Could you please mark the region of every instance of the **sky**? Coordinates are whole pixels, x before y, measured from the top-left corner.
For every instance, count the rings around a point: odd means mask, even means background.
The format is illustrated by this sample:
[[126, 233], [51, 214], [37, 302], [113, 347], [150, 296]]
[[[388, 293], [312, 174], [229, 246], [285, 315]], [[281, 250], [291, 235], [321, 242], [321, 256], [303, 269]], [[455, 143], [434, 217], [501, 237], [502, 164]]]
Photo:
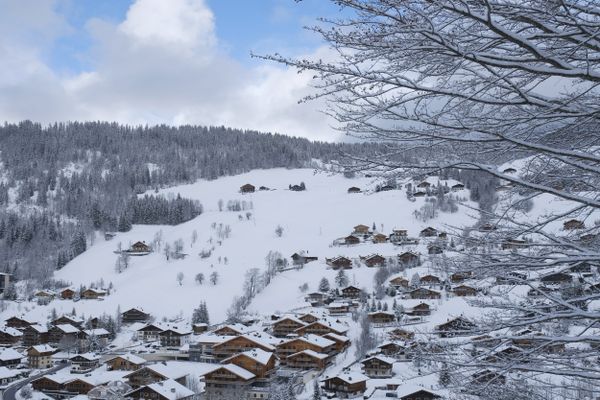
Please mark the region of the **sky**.
[[277, 52], [287, 56], [323, 58], [331, 57], [331, 52], [318, 36], [302, 27], [317, 23], [316, 18], [336, 16], [341, 10], [327, 0], [126, 0], [0, 0], [0, 122], [16, 122], [27, 119], [39, 122], [107, 120], [128, 124], [221, 125], [307, 137], [311, 139], [332, 141], [340, 138], [331, 127], [333, 123], [323, 112], [325, 104], [321, 101], [298, 104], [299, 99], [313, 92], [310, 73], [301, 74], [277, 64], [250, 57], [250, 53], [269, 54]]

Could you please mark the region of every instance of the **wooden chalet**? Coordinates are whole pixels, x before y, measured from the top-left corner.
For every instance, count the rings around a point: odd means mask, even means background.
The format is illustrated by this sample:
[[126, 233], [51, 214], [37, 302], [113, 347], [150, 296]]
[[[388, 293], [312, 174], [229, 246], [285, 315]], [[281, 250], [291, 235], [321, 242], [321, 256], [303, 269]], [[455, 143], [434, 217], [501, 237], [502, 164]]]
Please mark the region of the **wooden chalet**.
[[231, 399], [247, 399], [249, 390], [256, 377], [253, 373], [245, 369], [234, 364], [225, 364], [219, 366], [203, 375], [205, 386], [205, 390], [203, 399], [208, 400]]
[[165, 380], [138, 388], [124, 395], [127, 399], [143, 400], [190, 400], [196, 397], [196, 394], [185, 386], [173, 380]]
[[122, 378], [127, 380], [128, 384], [134, 388], [140, 387], [171, 379], [181, 384], [185, 384], [188, 374], [180, 369], [165, 363], [148, 365], [131, 372]]
[[417, 305], [407, 310], [405, 310], [405, 314], [412, 316], [427, 316], [431, 314], [431, 309], [429, 305], [429, 304], [422, 302]]
[[240, 193], [254, 193], [255, 191], [255, 186], [251, 184], [247, 183], [248, 184], [245, 184], [240, 187]]
[[159, 333], [163, 331], [163, 327], [159, 324], [155, 323], [150, 323], [140, 328], [136, 331], [137, 339], [147, 342], [150, 341], [159, 341]]
[[92, 353], [84, 353], [82, 354], [78, 354], [73, 356], [69, 359], [71, 364], [71, 373], [87, 373], [99, 367], [100, 363], [100, 356]]
[[363, 373], [370, 378], [391, 378], [393, 375], [393, 370], [392, 372], [393, 365], [396, 360], [392, 358], [380, 355], [376, 355], [365, 359], [361, 361]]
[[478, 293], [478, 289], [465, 285], [461, 285], [452, 289], [452, 291], [455, 296], [464, 297], [476, 296]]
[[303, 265], [309, 263], [307, 262], [317, 261], [318, 257], [307, 256], [303, 254], [299, 253], [293, 253], [291, 257], [292, 261], [294, 265]]
[[468, 271], [464, 272], [457, 272], [450, 275], [450, 281], [453, 283], [461, 283], [468, 279], [472, 278], [473, 274], [472, 271]]
[[408, 238], [408, 234], [407, 230], [402, 229], [402, 230], [398, 229], [394, 229], [396, 230], [393, 230], [389, 237], [389, 241], [393, 243], [400, 243], [406, 241]]
[[20, 365], [24, 357], [21, 353], [15, 350], [14, 348], [8, 347], [0, 350], [0, 367], [14, 368]]
[[378, 244], [385, 243], [388, 241], [388, 237], [384, 234], [378, 233], [372, 236], [372, 242]]
[[52, 357], [58, 350], [53, 347], [46, 344], [30, 346], [27, 350], [28, 364], [30, 368], [35, 369], [44, 369], [53, 366]]
[[572, 275], [566, 273], [560, 272], [555, 272], [557, 273], [552, 273], [544, 275], [545, 276], [540, 277], [540, 281], [545, 284], [550, 285], [558, 285], [571, 282], [573, 278]]
[[441, 298], [441, 294], [439, 292], [435, 291], [425, 288], [418, 288], [407, 293], [408, 297], [408, 298], [415, 299], [439, 299]]
[[122, 322], [126, 323], [145, 322], [149, 320], [151, 316], [140, 308], [135, 308], [135, 307], [126, 311], [121, 314]]
[[[5, 388], [14, 382], [27, 376], [29, 374], [25, 371], [16, 369], [8, 369], [10, 368], [0, 366], [0, 388]], [[0, 389], [0, 393], [1, 391], [4, 389]]]
[[412, 340], [414, 337], [414, 332], [410, 331], [401, 328], [397, 328], [387, 332], [387, 333], [390, 340]]
[[343, 239], [343, 241], [345, 245], [355, 245], [360, 243], [360, 239], [356, 236], [352, 235], [349, 235]]
[[359, 298], [362, 290], [354, 286], [348, 286], [340, 290], [342, 298], [351, 299], [355, 299]]
[[335, 351], [335, 342], [327, 338], [310, 334], [302, 337], [293, 338], [277, 344], [276, 349], [277, 356], [278, 356], [282, 365], [286, 365], [286, 357], [304, 350], [311, 350], [315, 352], [329, 355], [333, 355]]
[[428, 181], [423, 181], [416, 185], [416, 187], [421, 188], [427, 188], [431, 187], [431, 183], [427, 182]]
[[274, 354], [257, 348], [254, 348], [232, 356], [222, 361], [223, 364], [233, 364], [253, 373], [257, 379], [267, 379], [271, 377], [275, 371], [276, 363], [276, 358]]
[[299, 316], [298, 319], [308, 324], [310, 324], [319, 320], [319, 317], [309, 312]]
[[420, 258], [419, 254], [409, 251], [398, 255], [398, 261], [403, 265], [407, 267], [414, 267], [420, 264]]
[[429, 275], [425, 275], [420, 278], [420, 282], [422, 285], [431, 286], [438, 286], [442, 283], [440, 278], [434, 275], [428, 274]]
[[438, 244], [429, 244], [427, 248], [428, 250], [428, 254], [432, 255], [436, 255], [441, 254], [444, 252], [444, 247]]
[[249, 335], [245, 335], [241, 336], [234, 336], [224, 341], [214, 344], [212, 350], [215, 357], [219, 359], [224, 359], [236, 354], [252, 349], [257, 348], [269, 352], [275, 351], [275, 347], [261, 340]]
[[56, 293], [54, 291], [45, 289], [42, 289], [35, 292], [34, 296], [39, 299], [52, 299], [56, 297]]
[[367, 267], [380, 267], [385, 265], [386, 264], [386, 260], [383, 256], [376, 254], [371, 255], [363, 257], [359, 257]]
[[351, 312], [352, 308], [353, 308], [351, 303], [346, 302], [331, 302], [327, 307], [328, 311], [330, 315], [344, 315]]
[[51, 327], [48, 331], [48, 342], [56, 344], [63, 342], [75, 344], [77, 342], [80, 331], [78, 328], [70, 324], [59, 324]]
[[103, 298], [107, 295], [105, 290], [89, 288], [84, 290], [81, 294], [81, 298], [83, 299], [90, 300], [97, 300]]
[[394, 357], [395, 359], [404, 358], [406, 351], [406, 347], [397, 342], [389, 341], [379, 345], [377, 348], [382, 355], [387, 356]]
[[438, 232], [435, 228], [431, 227], [428, 227], [420, 231], [420, 236], [423, 237], [436, 237], [438, 236]]
[[340, 256], [330, 259], [326, 259], [326, 264], [330, 266], [331, 268], [335, 270], [342, 269], [351, 269], [352, 267], [352, 261], [348, 258], [341, 256]]
[[49, 337], [48, 330], [45, 326], [34, 324], [26, 327], [23, 332], [22, 344], [27, 347], [32, 346], [48, 343]]
[[472, 329], [476, 327], [476, 325], [470, 321], [462, 317], [458, 317], [437, 326], [436, 330], [441, 337], [448, 337], [461, 336], [468, 335]]
[[324, 370], [329, 363], [332, 358], [327, 354], [320, 353], [310, 350], [302, 350], [298, 352], [290, 355], [285, 359], [285, 366], [288, 368], [306, 370]]
[[158, 334], [161, 346], [166, 347], [180, 347], [188, 343], [192, 333], [190, 329], [173, 326], [165, 329]]
[[194, 323], [196, 324], [192, 324], [192, 331], [194, 335], [198, 335], [204, 333], [208, 331], [208, 324], [204, 323]]
[[223, 336], [239, 336], [244, 334], [248, 332], [248, 328], [241, 324], [229, 324], [220, 327], [214, 330], [212, 334]]
[[134, 255], [144, 255], [148, 254], [152, 252], [152, 248], [143, 241], [138, 241], [132, 245], [129, 250], [126, 250], [127, 254]]
[[8, 318], [4, 321], [4, 325], [7, 327], [13, 328], [17, 329], [22, 330], [31, 325], [33, 325], [37, 323], [34, 321], [27, 320], [27, 319], [14, 316]]
[[79, 334], [79, 351], [84, 352], [92, 350], [102, 350], [107, 346], [109, 341], [111, 337], [111, 333], [103, 328], [94, 328], [87, 330], [82, 330]]
[[105, 361], [108, 370], [133, 371], [135, 371], [141, 368], [146, 364], [146, 360], [136, 355], [132, 354], [126, 354], [122, 355], [118, 355], [109, 359]]
[[454, 192], [463, 190], [465, 189], [465, 185], [461, 183], [458, 183], [451, 186], [451, 190]]
[[313, 334], [323, 336], [329, 333], [333, 333], [339, 335], [345, 335], [349, 329], [337, 323], [325, 320], [317, 320], [306, 325], [296, 330], [295, 333], [299, 335]]
[[368, 313], [368, 317], [370, 322], [376, 324], [389, 324], [395, 322], [396, 320], [395, 314], [391, 312], [381, 311], [376, 311], [374, 312]]
[[565, 221], [563, 224], [563, 229], [566, 230], [574, 230], [585, 229], [585, 224], [582, 220], [570, 219], [572, 220]]
[[496, 284], [501, 285], [517, 285], [527, 280], [527, 275], [522, 273], [516, 272], [510, 272], [503, 276], [497, 276], [496, 279]]
[[366, 385], [367, 377], [359, 373], [347, 371], [332, 377], [326, 377], [323, 381], [323, 389], [334, 394], [340, 398], [348, 398], [361, 397], [366, 390]]
[[59, 292], [59, 296], [61, 299], [68, 300], [72, 300], [75, 296], [77, 292], [74, 289], [70, 288], [65, 288]]
[[67, 324], [69, 324], [79, 329], [81, 329], [85, 321], [82, 319], [78, 317], [71, 315], [62, 315], [51, 322], [52, 325]]
[[405, 278], [401, 277], [395, 277], [389, 281], [390, 286], [394, 287], [396, 289], [407, 289], [409, 285], [409, 281]]
[[357, 187], [350, 187], [347, 191], [347, 193], [351, 194], [360, 193], [361, 193], [361, 189]]
[[307, 323], [294, 317], [287, 316], [279, 319], [272, 324], [272, 332], [273, 336], [278, 337], [285, 337], [293, 333], [297, 330], [307, 325]]
[[317, 306], [320, 306], [324, 304], [328, 297], [326, 294], [319, 292], [314, 292], [307, 294], [305, 297], [305, 302], [310, 303], [313, 307]]
[[23, 334], [20, 330], [14, 328], [6, 327], [0, 327], [0, 346], [14, 346], [22, 340]]
[[411, 384], [399, 386], [394, 395], [400, 400], [431, 400], [440, 399], [443, 397], [436, 392], [423, 388], [423, 387]]
[[359, 224], [353, 228], [353, 233], [364, 235], [366, 235], [370, 233], [369, 226], [363, 224]]
[[323, 335], [322, 336], [328, 339], [333, 341], [335, 343], [334, 347], [335, 351], [339, 353], [342, 352], [351, 345], [351, 343], [350, 339], [345, 336], [331, 332]]

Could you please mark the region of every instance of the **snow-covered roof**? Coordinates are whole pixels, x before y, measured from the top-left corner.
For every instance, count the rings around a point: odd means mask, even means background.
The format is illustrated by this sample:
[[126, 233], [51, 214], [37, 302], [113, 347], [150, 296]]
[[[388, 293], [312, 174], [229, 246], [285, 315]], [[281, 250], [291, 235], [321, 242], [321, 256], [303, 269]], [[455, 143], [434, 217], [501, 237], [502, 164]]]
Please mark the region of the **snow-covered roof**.
[[147, 386], [148, 388], [169, 400], [177, 400], [183, 398], [189, 397], [194, 395], [194, 392], [172, 379], [169, 379], [164, 381], [153, 383]]
[[43, 344], [39, 345], [36, 345], [29, 348], [32, 349], [39, 353], [43, 353], [54, 352], [57, 350], [55, 348], [47, 344]]
[[272, 325], [274, 325], [280, 323], [284, 321], [292, 321], [301, 325], [306, 325], [306, 322], [303, 321], [294, 316], [284, 316], [280, 318], [272, 323]]
[[125, 360], [133, 364], [137, 364], [137, 365], [146, 363], [145, 359], [136, 355], [128, 353], [128, 354], [119, 355], [112, 357], [107, 360], [107, 362], [116, 359], [116, 358], [120, 358]]
[[73, 315], [69, 315], [65, 314], [55, 319], [55, 321], [59, 320], [60, 319], [66, 319], [72, 322], [79, 324], [84, 322], [85, 321], [81, 318]]
[[2, 327], [1, 329], [0, 327], [0, 332], [4, 333], [13, 337], [20, 337], [24, 334], [22, 332], [17, 329], [9, 327]]
[[353, 371], [345, 371], [337, 375], [329, 377], [327, 376], [326, 375], [325, 380], [334, 378], [338, 378], [345, 382], [349, 384], [351, 384], [359, 382], [367, 381], [369, 378], [361, 373]]
[[76, 327], [70, 324], [59, 324], [54, 326], [60, 330], [64, 333], [67, 334], [78, 333], [79, 331], [80, 330]]
[[247, 356], [255, 361], [260, 364], [265, 365], [268, 363], [273, 356], [273, 352], [268, 352], [258, 348], [255, 348], [235, 355], [222, 361], [225, 363], [234, 358], [241, 355]]
[[84, 354], [79, 354], [75, 355], [70, 358], [72, 360], [76, 358], [84, 358], [85, 360], [92, 361], [100, 360], [101, 357], [98, 355], [94, 353], [82, 353]]
[[416, 384], [410, 383], [406, 384], [404, 384], [398, 387], [396, 391], [397, 398], [401, 398], [422, 390], [429, 392], [433, 394], [441, 397], [441, 394], [431, 389], [427, 389], [422, 386]]
[[241, 338], [242, 337], [260, 346], [270, 350], [273, 351], [275, 350], [275, 347], [268, 343], [269, 342], [264, 341], [259, 338], [249, 335], [243, 335], [241, 336], [234, 336], [218, 344], [226, 343], [237, 339]]
[[3, 366], [4, 367], [0, 367], [0, 379], [4, 379], [11, 378], [19, 376], [22, 372], [23, 371], [8, 368]]
[[305, 354], [311, 357], [319, 359], [325, 359], [329, 357], [329, 355], [322, 353], [316, 352], [312, 350], [308, 349], [306, 349], [288, 356], [290, 357], [294, 357], [301, 354]]
[[249, 380], [255, 377], [255, 374], [245, 369], [234, 364], [223, 364], [207, 372], [207, 373], [211, 373], [220, 369], [224, 369], [233, 374], [245, 380]]
[[300, 339], [304, 340], [309, 343], [316, 345], [320, 347], [328, 347], [336, 344], [335, 343], [335, 342], [331, 340], [324, 337], [313, 334], [309, 334], [305, 336], [298, 339]]
[[375, 359], [391, 365], [395, 363], [396, 361], [394, 358], [385, 356], [378, 355], [374, 355], [376, 356], [369, 357], [361, 361], [363, 363], [367, 362], [368, 361], [373, 360]]
[[166, 378], [173, 379], [178, 379], [187, 376], [188, 374], [187, 372], [182, 370], [178, 365], [170, 363], [162, 364], [164, 363], [157, 363], [159, 364], [154, 364], [146, 366], [145, 368], [155, 372]]
[[91, 329], [82, 331], [85, 335], [90, 336], [99, 336], [110, 335], [110, 332], [103, 328], [97, 328], [95, 329]]
[[1, 351], [0, 352], [0, 361], [7, 361], [19, 359], [22, 359], [24, 356], [13, 348], [6, 348]]
[[39, 333], [47, 333], [48, 331], [48, 329], [44, 326], [37, 324], [33, 324], [28, 327], [34, 330]]
[[331, 332], [330, 332], [322, 336], [327, 338], [331, 338], [332, 340], [344, 342], [348, 342], [351, 340], [345, 336], [341, 335]]

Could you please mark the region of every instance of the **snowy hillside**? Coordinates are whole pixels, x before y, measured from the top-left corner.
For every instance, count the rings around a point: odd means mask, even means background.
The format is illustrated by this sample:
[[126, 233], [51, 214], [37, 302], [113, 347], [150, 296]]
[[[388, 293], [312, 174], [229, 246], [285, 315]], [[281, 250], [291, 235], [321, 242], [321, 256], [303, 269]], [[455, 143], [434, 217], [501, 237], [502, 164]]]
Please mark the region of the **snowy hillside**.
[[[436, 218], [425, 223], [416, 220], [412, 213], [423, 205], [425, 198], [418, 198], [413, 202], [408, 200], [404, 189], [373, 193], [373, 189], [378, 182], [370, 178], [347, 179], [338, 175], [332, 176], [307, 169], [273, 169], [252, 171], [246, 174], [170, 188], [159, 192], [167, 196], [176, 194], [201, 201], [206, 211], [198, 217], [179, 226], [138, 226], [106, 242], [99, 234], [91, 247], [55, 274], [56, 278], [71, 282], [74, 288], [94, 283], [108, 287], [111, 282], [114, 289], [103, 301], [89, 300], [55, 300], [45, 307], [29, 303], [13, 305], [3, 313], [4, 317], [16, 313], [43, 320], [54, 307], [58, 313], [76, 310], [78, 315], [114, 314], [119, 306], [123, 310], [137, 305], [158, 318], [182, 316], [189, 320], [192, 310], [202, 301], [206, 301], [212, 323], [222, 322], [234, 297], [242, 293], [245, 272], [252, 268], [265, 269], [265, 257], [269, 251], [280, 251], [286, 258], [295, 252], [305, 251], [307, 255], [319, 257], [318, 261], [307, 264], [303, 269], [286, 271], [278, 275], [267, 288], [254, 299], [248, 310], [263, 314], [294, 309], [304, 304], [304, 295], [298, 287], [307, 282], [310, 291], [316, 291], [320, 279], [325, 276], [332, 282], [336, 272], [326, 267], [325, 258], [343, 255], [352, 258], [377, 253], [385, 257], [411, 250], [410, 246], [396, 247], [392, 244], [363, 243], [352, 246], [332, 246], [333, 240], [349, 235], [356, 224], [375, 225], [377, 230], [388, 235], [393, 229], [407, 229], [409, 236], [418, 236], [420, 230], [428, 226], [444, 230], [444, 226], [465, 226], [474, 224], [473, 211], [461, 207], [457, 213], [442, 213]], [[130, 266], [121, 273], [115, 271], [117, 256], [114, 252], [120, 242], [124, 249], [137, 241], [152, 243], [158, 231], [162, 231], [162, 247], [150, 255], [130, 258]], [[363, 266], [349, 271], [350, 283], [362, 288], [372, 289], [375, 269]], [[167, 260], [162, 250], [167, 242], [172, 246], [179, 239], [183, 240], [186, 259]], [[253, 209], [238, 212], [225, 210], [229, 200], [252, 202]], [[248, 194], [239, 194], [239, 188], [247, 183], [272, 189]], [[219, 239], [217, 231], [220, 224], [229, 225], [231, 229], [230, 238]], [[304, 182], [307, 190], [303, 192], [290, 191], [287, 186]], [[366, 193], [348, 194], [347, 189], [352, 186], [360, 187]], [[215, 286], [209, 282], [209, 276], [215, 270], [219, 275]], [[204, 273], [205, 281], [200, 285], [193, 278], [199, 273]], [[214, 248], [210, 257], [201, 258], [198, 253]], [[275, 232], [278, 225], [284, 229], [279, 238]], [[181, 272], [185, 277], [180, 285], [176, 278]], [[219, 211], [219, 199], [224, 201], [224, 211]], [[416, 250], [427, 253], [423, 243]], [[466, 190], [458, 195], [469, 198]], [[437, 183], [437, 178], [429, 178], [431, 183]], [[198, 239], [193, 243], [194, 230]]]

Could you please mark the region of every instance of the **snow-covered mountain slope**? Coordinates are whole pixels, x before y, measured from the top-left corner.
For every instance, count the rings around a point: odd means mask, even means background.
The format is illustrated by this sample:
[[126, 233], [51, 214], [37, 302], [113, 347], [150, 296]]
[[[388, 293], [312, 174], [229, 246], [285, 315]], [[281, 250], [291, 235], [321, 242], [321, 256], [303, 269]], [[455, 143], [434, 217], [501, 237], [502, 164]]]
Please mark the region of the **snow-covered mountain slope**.
[[[461, 206], [458, 213], [440, 213], [438, 217], [425, 223], [417, 220], [412, 213], [425, 203], [424, 197], [412, 202], [407, 199], [404, 189], [373, 193], [347, 194], [347, 188], [357, 186], [364, 190], [373, 189], [377, 182], [370, 178], [348, 179], [338, 175], [333, 176], [307, 169], [272, 169], [254, 171], [245, 174], [165, 189], [159, 192], [167, 196], [179, 194], [202, 202], [205, 212], [189, 222], [176, 226], [134, 226], [130, 232], [120, 233], [112, 240], [106, 241], [99, 236], [86, 252], [76, 258], [55, 274], [56, 278], [68, 281], [77, 287], [102, 280], [107, 287], [112, 282], [113, 290], [103, 301], [89, 300], [55, 300], [46, 306], [36, 306], [31, 303], [10, 306], [1, 316], [20, 313], [42, 321], [54, 307], [58, 313], [76, 310], [78, 315], [93, 316], [105, 312], [113, 315], [119, 306], [123, 310], [137, 305], [158, 318], [182, 316], [187, 319], [202, 300], [206, 301], [212, 322], [222, 322], [234, 297], [242, 294], [245, 272], [252, 268], [265, 269], [265, 257], [270, 250], [281, 252], [286, 258], [299, 250], [320, 258], [301, 269], [282, 272], [253, 301], [248, 310], [263, 314], [278, 311], [288, 311], [304, 304], [304, 295], [298, 287], [307, 282], [310, 291], [316, 291], [320, 279], [325, 276], [332, 282], [336, 272], [326, 267], [325, 258], [341, 255], [355, 257], [376, 253], [387, 257], [412, 249], [389, 244], [362, 243], [352, 246], [331, 246], [334, 239], [349, 235], [356, 224], [375, 225], [378, 231], [388, 234], [394, 229], [407, 229], [410, 236], [418, 236], [420, 230], [428, 226], [444, 230], [444, 226], [469, 226], [474, 224], [473, 210]], [[183, 240], [186, 259], [167, 261], [162, 250], [143, 257], [131, 257], [129, 267], [120, 274], [114, 269], [117, 256], [114, 252], [120, 242], [124, 248], [137, 241], [152, 242], [158, 231], [162, 231], [163, 244]], [[348, 271], [349, 281], [359, 287], [372, 288], [375, 269], [363, 266]], [[229, 200], [252, 202], [253, 209], [238, 212], [225, 210]], [[273, 189], [240, 195], [240, 186], [248, 183]], [[219, 224], [231, 226], [231, 237], [220, 240], [217, 234]], [[304, 182], [307, 190], [303, 192], [289, 191], [288, 185]], [[216, 285], [209, 283], [209, 275], [216, 270], [220, 276]], [[205, 281], [201, 286], [193, 279], [197, 273], [204, 273]], [[215, 247], [209, 258], [200, 258], [199, 252]], [[177, 282], [177, 274], [184, 273], [182, 285]], [[219, 211], [218, 203], [221, 198], [225, 204], [223, 211]], [[279, 238], [275, 232], [278, 225], [284, 229]], [[415, 250], [426, 253], [423, 242]], [[461, 197], [469, 197], [466, 190], [459, 193]], [[196, 243], [192, 239], [194, 230], [198, 233]], [[437, 183], [437, 178], [429, 178], [430, 182]]]

